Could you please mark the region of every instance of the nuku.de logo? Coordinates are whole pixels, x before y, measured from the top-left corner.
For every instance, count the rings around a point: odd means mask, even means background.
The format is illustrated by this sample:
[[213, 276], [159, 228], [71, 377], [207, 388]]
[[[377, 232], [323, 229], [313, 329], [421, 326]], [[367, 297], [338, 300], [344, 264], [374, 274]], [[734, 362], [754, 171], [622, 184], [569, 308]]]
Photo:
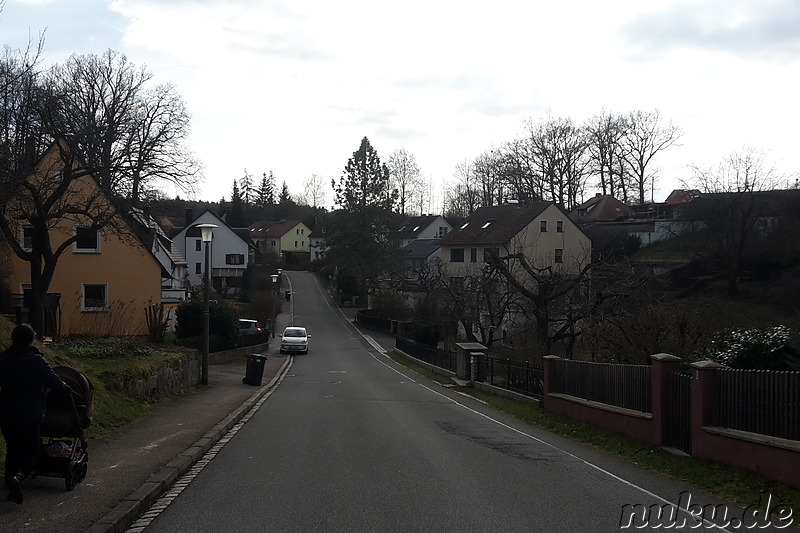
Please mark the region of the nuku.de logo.
[[627, 504], [622, 507], [619, 525], [620, 529], [697, 529], [727, 529], [740, 530], [763, 529], [771, 526], [781, 530], [793, 524], [793, 510], [785, 504], [774, 503], [771, 493], [767, 498], [745, 508], [740, 515], [731, 512], [726, 505], [701, 504], [692, 502], [692, 493], [685, 491], [679, 494], [678, 503], [653, 504], [648, 506], [641, 504]]

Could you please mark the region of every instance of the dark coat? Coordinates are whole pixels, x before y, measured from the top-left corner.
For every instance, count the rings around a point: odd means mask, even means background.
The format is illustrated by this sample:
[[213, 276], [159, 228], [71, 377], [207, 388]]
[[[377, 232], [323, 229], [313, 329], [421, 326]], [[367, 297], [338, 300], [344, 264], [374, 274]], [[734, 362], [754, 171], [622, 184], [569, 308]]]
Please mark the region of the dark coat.
[[41, 421], [45, 413], [45, 393], [48, 388], [58, 392], [66, 392], [66, 386], [37, 349], [33, 347], [20, 348], [12, 347], [0, 353], [0, 423], [14, 425], [28, 425]]

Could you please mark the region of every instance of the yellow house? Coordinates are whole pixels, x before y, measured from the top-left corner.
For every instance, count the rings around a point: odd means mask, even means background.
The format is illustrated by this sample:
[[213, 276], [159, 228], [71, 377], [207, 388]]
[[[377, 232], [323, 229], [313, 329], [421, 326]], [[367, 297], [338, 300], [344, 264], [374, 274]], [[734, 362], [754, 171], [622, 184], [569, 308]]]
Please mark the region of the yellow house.
[[[50, 249], [56, 251], [61, 248], [47, 297], [50, 334], [60, 335], [81, 334], [96, 336], [146, 335], [145, 307], [161, 301], [162, 267], [155, 255], [138, 239], [135, 226], [118, 212], [90, 175], [85, 174], [70, 181], [66, 191], [59, 195], [59, 210], [51, 210], [48, 221]], [[32, 201], [22, 187], [6, 209], [6, 222], [19, 237], [19, 249], [30, 253], [35, 232], [27, 213], [31, 212]], [[39, 191], [52, 192], [64, 175], [64, 149], [55, 144], [44, 154], [27, 183], [35, 183]], [[31, 263], [11, 253], [5, 280], [11, 292], [19, 295], [24, 317], [31, 288]]]
[[257, 222], [250, 226], [250, 239], [261, 253], [274, 253], [288, 264], [310, 261], [311, 241], [310, 237], [311, 231], [303, 222], [295, 220], [285, 220], [276, 222]]

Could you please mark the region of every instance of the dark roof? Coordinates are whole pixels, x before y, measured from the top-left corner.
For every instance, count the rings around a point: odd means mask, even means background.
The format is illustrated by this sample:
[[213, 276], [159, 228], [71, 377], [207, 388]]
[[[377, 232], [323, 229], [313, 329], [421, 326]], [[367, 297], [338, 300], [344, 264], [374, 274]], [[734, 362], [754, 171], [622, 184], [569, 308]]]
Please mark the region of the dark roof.
[[500, 245], [510, 241], [546, 209], [554, 204], [548, 202], [536, 202], [529, 205], [519, 204], [480, 208], [470, 215], [462, 225], [446, 235], [441, 241], [441, 245], [480, 244]]
[[420, 216], [411, 216], [405, 219], [398, 228], [398, 232], [401, 238], [414, 238], [423, 231], [439, 217], [438, 215], [424, 215]]
[[256, 222], [249, 226], [249, 237], [254, 239], [259, 238], [263, 239], [270, 238], [279, 238], [283, 236], [302, 222], [298, 220], [282, 220], [280, 221], [264, 221]]
[[570, 217], [578, 223], [599, 222], [606, 222], [622, 220], [628, 218], [632, 215], [633, 210], [622, 202], [609, 195], [601, 195], [599, 194], [578, 206], [570, 212]]

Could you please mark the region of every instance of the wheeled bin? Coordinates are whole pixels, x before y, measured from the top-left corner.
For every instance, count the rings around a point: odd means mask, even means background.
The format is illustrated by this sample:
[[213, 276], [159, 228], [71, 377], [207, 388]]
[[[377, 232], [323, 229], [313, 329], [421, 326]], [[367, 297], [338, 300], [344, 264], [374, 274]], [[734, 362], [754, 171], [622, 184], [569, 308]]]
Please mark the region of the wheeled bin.
[[243, 383], [255, 386], [261, 386], [262, 382], [264, 369], [267, 357], [265, 355], [257, 354], [248, 354], [247, 358], [246, 373], [245, 377], [242, 380]]

